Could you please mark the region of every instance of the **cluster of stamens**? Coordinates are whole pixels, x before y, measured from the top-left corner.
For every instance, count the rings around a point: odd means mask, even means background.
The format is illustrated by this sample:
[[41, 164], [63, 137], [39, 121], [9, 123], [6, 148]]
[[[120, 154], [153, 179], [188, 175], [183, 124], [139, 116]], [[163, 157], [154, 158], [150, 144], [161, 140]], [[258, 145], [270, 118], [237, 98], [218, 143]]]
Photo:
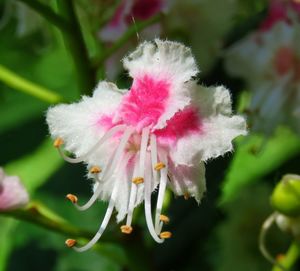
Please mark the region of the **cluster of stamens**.
[[[90, 167], [89, 172], [94, 176], [96, 183], [94, 193], [88, 202], [80, 207], [77, 203], [78, 199], [74, 194], [69, 194], [65, 197], [72, 202], [77, 208], [82, 211], [88, 209], [98, 198], [101, 192], [101, 184], [108, 181], [108, 177], [112, 175], [117, 170], [125, 170], [129, 160], [133, 159], [135, 160], [128, 206], [126, 223], [120, 227], [121, 232], [125, 234], [130, 234], [133, 230], [131, 224], [133, 216], [133, 211], [137, 203], [137, 194], [139, 190], [139, 186], [143, 185], [145, 214], [148, 227], [150, 233], [155, 240], [160, 243], [173, 235], [168, 231], [161, 232], [163, 225], [169, 223], [170, 219], [166, 216], [161, 214], [164, 195], [168, 179], [167, 168], [167, 154], [161, 150], [158, 154], [158, 150], [155, 135], [151, 134], [149, 128], [144, 128], [142, 131], [140, 146], [133, 152], [128, 146], [131, 135], [138, 136], [134, 132], [133, 128], [120, 125], [112, 128], [99, 140], [94, 147], [81, 157], [73, 158], [66, 156], [60, 147], [64, 144], [63, 139], [59, 138], [55, 140], [54, 145], [65, 160], [72, 163], [77, 163], [85, 161], [88, 156], [95, 151], [106, 141], [118, 132], [123, 132], [118, 145], [111, 159], [103, 169], [96, 165]], [[102, 223], [98, 231], [94, 237], [89, 243], [82, 247], [77, 247], [75, 239], [67, 239], [66, 245], [73, 248], [77, 251], [81, 252], [88, 249], [98, 241], [107, 225], [112, 214], [119, 187], [118, 180], [115, 181], [108, 207]], [[155, 217], [155, 223], [153, 224], [151, 209], [151, 196], [152, 190], [151, 185], [154, 183], [160, 183], [159, 187]], [[146, 167], [146, 162], [152, 164], [152, 169]], [[158, 160], [160, 157], [161, 161]]]

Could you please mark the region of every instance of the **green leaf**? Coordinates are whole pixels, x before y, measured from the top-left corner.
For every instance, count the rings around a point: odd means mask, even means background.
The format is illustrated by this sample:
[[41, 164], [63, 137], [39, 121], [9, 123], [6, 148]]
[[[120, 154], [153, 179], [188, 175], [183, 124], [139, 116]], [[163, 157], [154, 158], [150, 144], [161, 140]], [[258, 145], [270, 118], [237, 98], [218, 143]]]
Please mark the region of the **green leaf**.
[[[262, 177], [278, 167], [291, 158], [300, 153], [300, 141], [299, 137], [288, 130], [283, 128], [280, 128], [274, 137], [264, 144], [262, 137], [255, 135], [251, 135], [247, 138], [239, 140], [236, 149], [233, 159], [224, 181], [223, 186], [223, 193], [220, 202], [222, 204], [232, 200], [239, 192], [242, 187], [250, 183], [256, 182]], [[262, 146], [262, 149], [258, 153], [254, 153], [258, 147]]]
[[7, 259], [9, 255], [12, 248], [11, 235], [13, 231], [17, 224], [17, 221], [14, 220], [10, 218], [0, 218], [0, 238], [1, 242], [0, 257], [0, 271], [5, 271], [6, 269]]
[[56, 149], [54, 148], [50, 139], [47, 139], [40, 145], [36, 151], [17, 160], [16, 160], [5, 166], [5, 170], [8, 175], [15, 175], [19, 176], [24, 184], [28, 191], [32, 193], [36, 189], [42, 185], [62, 164], [63, 160], [58, 154]]

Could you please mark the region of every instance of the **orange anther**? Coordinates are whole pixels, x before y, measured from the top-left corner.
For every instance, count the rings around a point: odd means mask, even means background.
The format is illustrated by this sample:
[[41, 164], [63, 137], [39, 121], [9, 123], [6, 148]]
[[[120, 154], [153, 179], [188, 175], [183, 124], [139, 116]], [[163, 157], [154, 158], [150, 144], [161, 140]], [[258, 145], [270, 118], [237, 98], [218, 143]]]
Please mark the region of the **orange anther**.
[[167, 239], [172, 237], [172, 233], [168, 231], [164, 231], [166, 232], [162, 232], [161, 231], [160, 236], [162, 239]]
[[65, 242], [66, 246], [70, 248], [74, 247], [77, 243], [78, 242], [74, 239], [67, 239]]
[[72, 202], [73, 204], [77, 203], [78, 199], [77, 196], [76, 196], [72, 194], [68, 194], [67, 193], [66, 198]]
[[90, 168], [90, 173], [95, 174], [97, 174], [101, 172], [102, 171], [100, 167], [96, 166], [94, 166]]
[[133, 183], [138, 185], [139, 184], [143, 183], [144, 182], [144, 178], [142, 177], [136, 177], [132, 179], [132, 181]]
[[129, 234], [133, 231], [133, 228], [130, 226], [126, 225], [122, 225], [120, 228], [122, 233]]
[[57, 148], [61, 146], [63, 143], [64, 145], [64, 142], [62, 138], [56, 138], [53, 144], [54, 147]]

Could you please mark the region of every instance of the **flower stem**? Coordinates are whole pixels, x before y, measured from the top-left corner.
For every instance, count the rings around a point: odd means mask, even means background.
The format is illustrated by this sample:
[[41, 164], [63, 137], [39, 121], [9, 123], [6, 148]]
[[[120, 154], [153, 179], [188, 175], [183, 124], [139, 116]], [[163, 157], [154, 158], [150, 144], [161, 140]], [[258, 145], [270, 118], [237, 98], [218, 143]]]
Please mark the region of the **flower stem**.
[[[286, 270], [290, 270], [294, 265], [299, 258], [300, 254], [300, 245], [298, 242], [294, 241], [289, 248], [286, 254], [279, 261], [280, 265], [286, 269]], [[280, 267], [274, 266], [272, 269], [272, 271], [283, 271]]]
[[31, 202], [23, 209], [19, 209], [10, 211], [2, 212], [1, 214], [9, 216], [32, 223], [53, 231], [72, 237], [79, 237], [92, 238], [94, 234], [87, 231], [79, 229], [73, 226], [67, 222], [62, 218], [56, 214], [51, 210], [42, 204], [37, 202]]
[[26, 79], [21, 77], [8, 69], [1, 65], [0, 66], [0, 80], [12, 88], [20, 91], [27, 94], [35, 97], [39, 99], [48, 103], [53, 104], [61, 102], [63, 99], [61, 96], [50, 90], [49, 90], [42, 86], [36, 84]]
[[67, 31], [66, 32], [70, 31], [70, 28], [68, 22], [63, 18], [57, 14], [47, 5], [43, 3], [36, 0], [17, 0], [21, 2], [22, 2], [37, 12], [46, 19], [54, 25], [63, 31]]
[[121, 37], [110, 47], [100, 56], [100, 58], [94, 60], [94, 66], [98, 67], [102, 65], [104, 61], [120, 48], [125, 44], [126, 44], [129, 39], [135, 35], [140, 31], [141, 31], [147, 27], [154, 24], [160, 20], [161, 20], [162, 16], [161, 14], [157, 14], [149, 19], [150, 20], [143, 21], [136, 24], [133, 24], [122, 37]]
[[95, 86], [96, 84], [96, 73], [92, 68], [90, 63], [88, 54], [88, 50], [85, 44], [83, 36], [75, 11], [73, 0], [57, 0], [58, 8], [61, 14], [68, 22], [72, 30], [71, 32], [62, 32], [66, 46], [69, 50], [72, 56], [78, 79], [80, 88], [83, 93], [90, 94]]

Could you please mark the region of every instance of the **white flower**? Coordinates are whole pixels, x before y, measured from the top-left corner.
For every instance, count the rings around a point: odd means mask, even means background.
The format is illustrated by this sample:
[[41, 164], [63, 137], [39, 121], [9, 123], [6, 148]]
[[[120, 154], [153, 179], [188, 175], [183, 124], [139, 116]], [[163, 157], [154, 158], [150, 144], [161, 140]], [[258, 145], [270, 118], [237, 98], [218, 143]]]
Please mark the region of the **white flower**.
[[[73, 195], [67, 195], [81, 211], [89, 208], [98, 198], [109, 201], [107, 212], [98, 232], [91, 242], [82, 248], [74, 247], [78, 251], [83, 251], [91, 247], [101, 236], [110, 218], [114, 208], [118, 211], [117, 220], [121, 221], [127, 216], [126, 223], [121, 228], [122, 232], [129, 234], [132, 230], [131, 224], [134, 208], [144, 200], [146, 220], [150, 233], [155, 240], [160, 243], [172, 234], [168, 232], [161, 232], [164, 221], [169, 219], [161, 214], [164, 195], [167, 184], [178, 195], [192, 196], [199, 202], [205, 191], [205, 171], [204, 162], [232, 150], [232, 139], [246, 132], [244, 118], [232, 115], [230, 94], [224, 87], [208, 88], [197, 85], [193, 78], [197, 75], [198, 69], [189, 48], [175, 42], [156, 40], [152, 42], [144, 42], [132, 53], [124, 59], [123, 63], [133, 80], [130, 91], [119, 90], [114, 84], [100, 81], [92, 97], [83, 97], [79, 103], [67, 105], [59, 105], [49, 109], [47, 117], [51, 135], [55, 138], [60, 138], [54, 143], [58, 147], [64, 142], [66, 150], [73, 152], [76, 158], [68, 157], [59, 149], [64, 158], [70, 162], [86, 162], [90, 171], [89, 176], [95, 180], [94, 193], [90, 200], [83, 206], [77, 206], [77, 198]], [[154, 224], [151, 213], [151, 193], [159, 186]]]

